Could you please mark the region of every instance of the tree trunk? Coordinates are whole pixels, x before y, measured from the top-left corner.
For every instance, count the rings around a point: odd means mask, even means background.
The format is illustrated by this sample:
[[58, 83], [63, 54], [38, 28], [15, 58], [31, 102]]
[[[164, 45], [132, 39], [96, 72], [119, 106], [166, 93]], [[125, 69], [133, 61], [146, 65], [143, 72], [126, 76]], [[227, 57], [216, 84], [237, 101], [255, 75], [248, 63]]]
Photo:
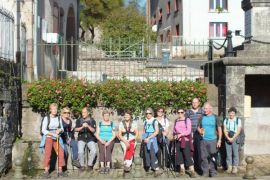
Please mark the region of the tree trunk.
[[82, 31], [81, 32], [80, 39], [83, 41], [85, 41], [85, 34], [86, 32], [82, 26], [80, 24], [80, 27]]
[[94, 25], [93, 27], [92, 25], [88, 28], [91, 34], [91, 38], [90, 41], [93, 45], [93, 41], [95, 36]]

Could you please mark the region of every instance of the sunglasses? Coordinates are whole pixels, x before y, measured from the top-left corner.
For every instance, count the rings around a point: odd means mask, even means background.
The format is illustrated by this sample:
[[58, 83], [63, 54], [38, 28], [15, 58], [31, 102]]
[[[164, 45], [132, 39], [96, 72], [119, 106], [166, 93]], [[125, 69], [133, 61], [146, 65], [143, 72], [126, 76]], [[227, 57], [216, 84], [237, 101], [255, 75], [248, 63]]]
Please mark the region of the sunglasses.
[[146, 115], [149, 114], [153, 114], [151, 113], [145, 113]]
[[176, 113], [180, 114], [184, 114], [186, 112], [180, 111]]
[[70, 114], [70, 112], [62, 112], [65, 114]]

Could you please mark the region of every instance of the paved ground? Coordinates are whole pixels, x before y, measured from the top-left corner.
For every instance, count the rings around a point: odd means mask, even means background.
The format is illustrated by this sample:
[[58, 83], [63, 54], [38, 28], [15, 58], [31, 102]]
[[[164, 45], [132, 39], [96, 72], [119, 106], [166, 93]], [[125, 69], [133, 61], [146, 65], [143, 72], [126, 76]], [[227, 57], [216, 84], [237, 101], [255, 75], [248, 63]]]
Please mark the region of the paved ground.
[[[65, 178], [57, 178], [60, 179], [131, 179], [134, 174], [134, 172], [131, 173], [125, 176], [123, 176], [123, 172], [120, 168], [111, 172], [110, 175], [100, 175], [97, 171], [87, 172], [80, 172], [76, 170], [72, 171], [73, 170], [69, 170], [69, 177]], [[258, 179], [268, 179], [270, 180], [270, 155], [256, 155], [258, 156], [254, 156], [255, 161], [254, 162], [254, 171], [257, 178]], [[223, 169], [218, 169], [219, 173], [217, 177], [216, 177], [212, 179], [225, 180], [238, 180], [242, 179], [242, 178], [245, 173], [245, 164], [239, 168], [241, 169], [237, 175], [237, 176], [225, 173]], [[166, 172], [162, 175], [157, 177], [153, 177], [153, 174], [145, 174], [143, 179], [175, 179], [171, 172]], [[4, 177], [0, 178], [4, 180], [14, 179], [14, 172], [11, 171], [11, 172]], [[57, 177], [55, 171], [51, 174], [52, 176], [51, 180], [52, 179], [56, 179]], [[184, 179], [191, 179], [187, 176], [185, 177], [177, 177], [179, 180], [179, 178]], [[35, 179], [43, 179], [39, 176], [32, 178]], [[196, 179], [200, 180], [206, 178], [197, 177]], [[24, 179], [30, 179], [30, 177], [26, 178]], [[39, 174], [43, 173], [42, 172], [41, 170]]]

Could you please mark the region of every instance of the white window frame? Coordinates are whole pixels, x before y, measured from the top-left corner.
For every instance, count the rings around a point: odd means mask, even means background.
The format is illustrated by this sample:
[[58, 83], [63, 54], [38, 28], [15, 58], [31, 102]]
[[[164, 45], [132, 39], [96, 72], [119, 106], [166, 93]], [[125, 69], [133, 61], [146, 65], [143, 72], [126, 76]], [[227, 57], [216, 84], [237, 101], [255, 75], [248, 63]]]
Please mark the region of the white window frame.
[[[209, 36], [211, 38], [224, 38], [227, 36], [222, 36], [223, 32], [223, 25], [227, 24], [227, 31], [228, 29], [228, 22], [210, 22], [209, 25], [209, 29], [210, 27], [210, 23], [213, 23], [214, 27], [213, 25], [213, 29], [214, 31], [213, 32], [214, 36], [210, 36], [210, 33]], [[217, 36], [217, 30], [216, 32], [217, 28], [217, 24], [219, 24], [220, 28], [220, 32], [219, 32], [221, 36]]]
[[[221, 8], [223, 8], [223, 12], [227, 12], [228, 10], [228, 0], [218, 0], [219, 2], [220, 2]], [[209, 11], [212, 12], [216, 12], [217, 10], [217, 6], [216, 2], [217, 0], [215, 0], [213, 0], [214, 5], [213, 3], [213, 9], [211, 9], [211, 0], [209, 0]], [[227, 1], [227, 9], [224, 9], [224, 7], [222, 7], [223, 5], [223, 1]]]

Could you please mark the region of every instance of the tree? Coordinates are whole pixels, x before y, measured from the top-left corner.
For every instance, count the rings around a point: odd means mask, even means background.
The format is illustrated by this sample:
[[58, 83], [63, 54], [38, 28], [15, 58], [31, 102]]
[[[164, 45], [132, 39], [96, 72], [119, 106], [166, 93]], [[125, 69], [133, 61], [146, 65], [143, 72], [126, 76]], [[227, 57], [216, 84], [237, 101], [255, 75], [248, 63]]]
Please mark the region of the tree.
[[91, 35], [91, 41], [92, 43], [95, 36], [95, 28], [99, 25], [101, 21], [107, 17], [111, 12], [112, 11], [119, 8], [123, 6], [123, 0], [80, 0], [80, 8], [81, 6], [80, 15], [80, 27], [82, 31], [80, 38], [83, 40], [85, 40], [84, 36], [86, 31], [90, 31]]
[[135, 6], [132, 5], [127, 7], [122, 7], [117, 10], [111, 12], [111, 14], [105, 19], [101, 25], [102, 34], [101, 37], [103, 40], [116, 39], [127, 39], [131, 42], [134, 42], [139, 41], [143, 39], [146, 41], [150, 39], [150, 40], [154, 40], [155, 39], [155, 35], [151, 32], [151, 28], [147, 24], [145, 20], [145, 16], [141, 15], [139, 11]]

